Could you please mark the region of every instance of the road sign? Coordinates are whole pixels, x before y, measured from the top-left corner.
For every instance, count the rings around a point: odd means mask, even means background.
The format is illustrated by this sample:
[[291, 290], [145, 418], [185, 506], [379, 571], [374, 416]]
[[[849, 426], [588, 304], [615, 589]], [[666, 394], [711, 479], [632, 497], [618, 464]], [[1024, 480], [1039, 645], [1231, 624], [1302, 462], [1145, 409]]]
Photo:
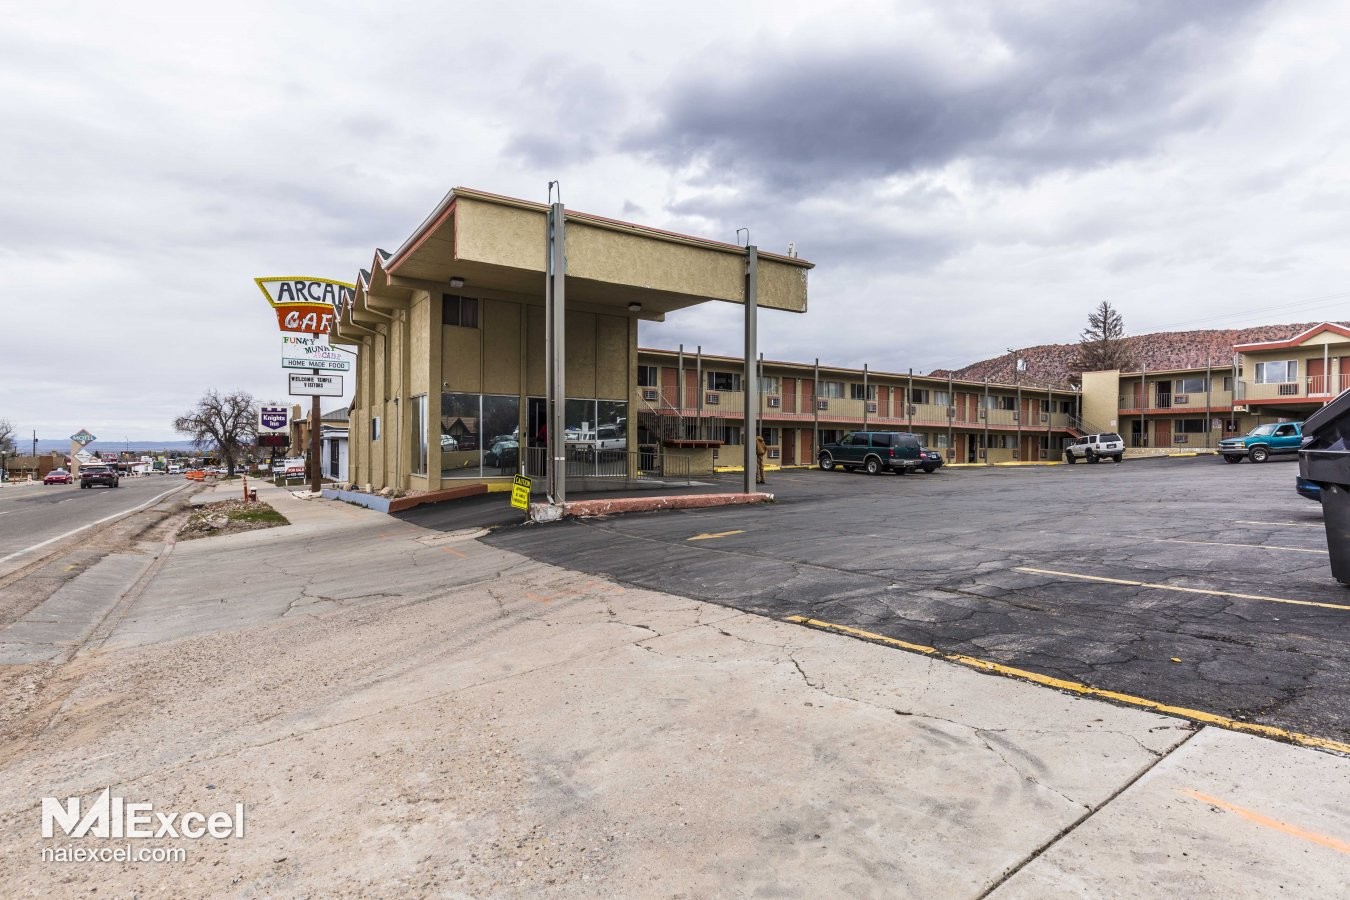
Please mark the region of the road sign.
[[259, 432], [282, 432], [288, 430], [288, 411], [286, 407], [264, 406], [259, 409]]
[[531, 491], [531, 478], [518, 475], [514, 477], [511, 500], [511, 507], [526, 511], [529, 507], [529, 502]]
[[84, 429], [82, 429], [70, 437], [70, 440], [84, 446], [96, 440], [95, 436]]
[[329, 345], [325, 337], [298, 333], [283, 333], [282, 338], [282, 367], [288, 369], [321, 370], [327, 372], [343, 372], [350, 371], [352, 367], [351, 358], [353, 354], [349, 351]]
[[339, 375], [289, 373], [289, 395], [294, 396], [341, 396], [343, 392], [343, 377]]

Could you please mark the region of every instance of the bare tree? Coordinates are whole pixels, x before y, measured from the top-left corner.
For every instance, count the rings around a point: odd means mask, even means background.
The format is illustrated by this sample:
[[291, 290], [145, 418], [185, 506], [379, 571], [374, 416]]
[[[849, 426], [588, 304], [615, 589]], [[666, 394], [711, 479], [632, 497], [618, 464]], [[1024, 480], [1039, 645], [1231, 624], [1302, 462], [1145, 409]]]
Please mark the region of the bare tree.
[[196, 407], [173, 421], [173, 428], [180, 433], [190, 436], [199, 449], [211, 444], [215, 446], [227, 468], [227, 475], [233, 476], [238, 461], [242, 461], [245, 446], [256, 437], [258, 409], [253, 397], [247, 392], [241, 391], [223, 396], [211, 389], [198, 402]]
[[1124, 335], [1123, 316], [1107, 301], [1103, 301], [1089, 316], [1089, 324], [1080, 337], [1077, 364], [1080, 371], [1096, 371], [1106, 369], [1130, 369], [1133, 364], [1133, 356]]
[[0, 452], [10, 453], [15, 450], [14, 429], [12, 425], [8, 419], [0, 419]]

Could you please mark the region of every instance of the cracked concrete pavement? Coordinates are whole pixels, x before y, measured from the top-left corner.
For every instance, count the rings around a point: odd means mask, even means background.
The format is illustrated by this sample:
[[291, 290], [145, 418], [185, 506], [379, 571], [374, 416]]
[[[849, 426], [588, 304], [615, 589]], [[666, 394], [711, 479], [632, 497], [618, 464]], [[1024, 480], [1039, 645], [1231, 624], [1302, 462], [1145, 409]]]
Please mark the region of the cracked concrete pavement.
[[[150, 578], [130, 585], [122, 613], [62, 662], [13, 663], [2, 667], [8, 716], [0, 745], [0, 881], [7, 895], [267, 896], [555, 896], [860, 895], [952, 897], [1155, 896], [1163, 890], [1232, 898], [1284, 891], [1338, 893], [1350, 879], [1347, 759], [1097, 702], [746, 612], [552, 565], [485, 543], [478, 532], [439, 534], [337, 502], [297, 500], [267, 487], [262, 493], [293, 525], [175, 545]], [[64, 864], [42, 860], [41, 848], [100, 839], [40, 838], [39, 798], [93, 795], [104, 788], [163, 810], [248, 808], [248, 832], [238, 839], [185, 841], [187, 862]]]

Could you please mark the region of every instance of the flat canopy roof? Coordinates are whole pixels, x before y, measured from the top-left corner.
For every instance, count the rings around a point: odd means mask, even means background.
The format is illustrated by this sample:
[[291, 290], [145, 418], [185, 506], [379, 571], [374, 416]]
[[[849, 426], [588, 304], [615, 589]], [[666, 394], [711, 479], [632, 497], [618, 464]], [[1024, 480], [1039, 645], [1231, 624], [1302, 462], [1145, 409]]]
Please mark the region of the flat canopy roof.
[[[356, 287], [355, 316], [343, 315], [343, 324], [350, 326], [372, 321], [361, 310], [406, 302], [413, 290], [439, 290], [451, 293], [509, 295], [542, 301], [545, 289], [548, 206], [456, 186], [393, 255], [377, 251], [369, 272], [363, 271]], [[744, 303], [744, 247], [669, 232], [569, 210], [566, 214], [567, 305], [610, 308], [628, 315], [628, 303], [641, 304], [640, 318], [660, 320], [665, 313], [713, 300]], [[799, 258], [759, 252], [758, 307], [805, 313], [807, 306], [807, 272], [814, 264]], [[463, 287], [450, 287], [450, 278], [463, 279]]]

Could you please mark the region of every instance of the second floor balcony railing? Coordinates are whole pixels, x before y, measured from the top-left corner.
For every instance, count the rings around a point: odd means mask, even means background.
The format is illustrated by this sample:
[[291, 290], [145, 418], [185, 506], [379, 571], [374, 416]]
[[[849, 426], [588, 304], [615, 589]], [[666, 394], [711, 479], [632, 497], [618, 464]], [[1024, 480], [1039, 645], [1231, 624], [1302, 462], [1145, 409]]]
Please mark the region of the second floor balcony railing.
[[1350, 372], [1331, 376], [1320, 375], [1307, 376], [1298, 380], [1280, 383], [1257, 383], [1249, 381], [1240, 382], [1240, 399], [1251, 401], [1287, 399], [1305, 399], [1326, 400], [1350, 388]]

